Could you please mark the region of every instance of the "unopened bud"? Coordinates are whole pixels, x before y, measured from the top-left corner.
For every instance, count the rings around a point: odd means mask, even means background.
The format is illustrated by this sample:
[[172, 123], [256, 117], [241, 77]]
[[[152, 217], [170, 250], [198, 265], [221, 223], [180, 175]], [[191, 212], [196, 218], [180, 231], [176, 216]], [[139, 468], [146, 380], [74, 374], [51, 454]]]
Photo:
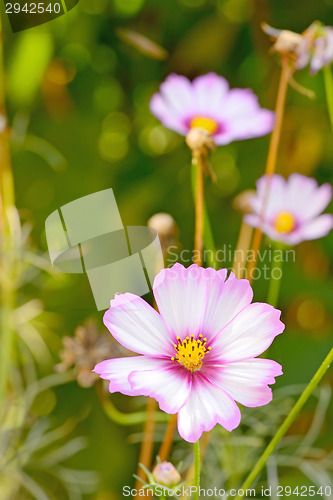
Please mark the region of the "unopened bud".
[[148, 220], [148, 226], [156, 230], [159, 236], [163, 253], [164, 255], [168, 252], [168, 247], [172, 245], [178, 246], [179, 229], [174, 219], [170, 214], [161, 212], [154, 215]]
[[179, 473], [173, 465], [169, 462], [162, 462], [156, 466], [153, 470], [152, 474], [155, 482], [163, 486], [172, 487], [176, 485], [181, 481], [181, 477]]
[[251, 205], [250, 200], [256, 195], [256, 191], [254, 190], [245, 190], [239, 194], [235, 197], [232, 204], [234, 209], [243, 214], [251, 213], [253, 211]]

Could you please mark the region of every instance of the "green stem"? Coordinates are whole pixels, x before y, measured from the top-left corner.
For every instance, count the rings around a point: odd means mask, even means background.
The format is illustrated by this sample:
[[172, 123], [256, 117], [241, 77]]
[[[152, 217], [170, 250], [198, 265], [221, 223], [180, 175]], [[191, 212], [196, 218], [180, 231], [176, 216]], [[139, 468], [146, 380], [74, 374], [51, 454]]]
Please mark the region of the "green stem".
[[[272, 305], [273, 307], [277, 306], [280, 288], [282, 276], [282, 258], [280, 249], [274, 249], [273, 265], [271, 271], [271, 275], [269, 285], [268, 295], [267, 300], [268, 304]], [[278, 261], [277, 256], [281, 256]]]
[[194, 445], [194, 456], [195, 476], [195, 484], [196, 490], [193, 496], [193, 500], [198, 500], [199, 496], [200, 482], [200, 464], [201, 460], [200, 453], [200, 441], [198, 440]]
[[[16, 263], [15, 247], [13, 223], [13, 216], [15, 209], [15, 197], [13, 177], [10, 160], [9, 141], [9, 135], [8, 128], [6, 127], [0, 133], [0, 221], [1, 225], [0, 229], [1, 233], [0, 264], [2, 277], [0, 291], [1, 314], [0, 337], [0, 411], [4, 411], [4, 401], [6, 397], [7, 387], [11, 372], [14, 337], [13, 322], [13, 312], [15, 308], [16, 300], [16, 295], [15, 291], [16, 283], [15, 273]], [[4, 36], [1, 23], [1, 15], [0, 17], [0, 114], [6, 118], [5, 107], [4, 75], [3, 52], [3, 40]]]
[[328, 110], [332, 131], [333, 133], [333, 79], [331, 70], [330, 66], [324, 66], [323, 69], [325, 88], [327, 103]]
[[[147, 417], [146, 411], [130, 413], [122, 413], [115, 407], [106, 393], [104, 393], [102, 385], [97, 385], [96, 387], [98, 395], [104, 411], [108, 418], [114, 422], [121, 425], [126, 426], [141, 424], [145, 422]], [[154, 422], [166, 422], [170, 416], [163, 412], [154, 412]]]
[[282, 424], [261, 456], [251, 472], [241, 487], [243, 494], [237, 496], [236, 500], [241, 500], [246, 495], [246, 489], [250, 488], [257, 477], [265, 465], [268, 459], [290, 427], [317, 386], [324, 376], [330, 365], [333, 361], [333, 348], [332, 348], [307, 386]]

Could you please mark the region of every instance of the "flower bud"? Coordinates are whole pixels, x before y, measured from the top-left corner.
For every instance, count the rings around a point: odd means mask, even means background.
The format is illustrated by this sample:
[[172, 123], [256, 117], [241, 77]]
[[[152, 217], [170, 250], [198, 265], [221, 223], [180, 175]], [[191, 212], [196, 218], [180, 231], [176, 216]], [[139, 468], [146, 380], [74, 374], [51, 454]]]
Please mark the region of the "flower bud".
[[252, 212], [252, 208], [250, 202], [251, 198], [256, 195], [256, 191], [254, 190], [249, 189], [242, 192], [235, 197], [233, 201], [233, 208], [239, 212], [243, 214], [251, 213]]
[[170, 214], [161, 212], [154, 215], [148, 220], [148, 227], [152, 228], [156, 230], [159, 236], [163, 253], [165, 255], [167, 254], [169, 246], [173, 245], [178, 246], [178, 242], [179, 230], [177, 225], [174, 219]]
[[179, 473], [173, 465], [169, 462], [162, 462], [155, 467], [152, 472], [153, 477], [155, 482], [163, 486], [172, 487], [176, 485], [181, 481], [181, 477]]

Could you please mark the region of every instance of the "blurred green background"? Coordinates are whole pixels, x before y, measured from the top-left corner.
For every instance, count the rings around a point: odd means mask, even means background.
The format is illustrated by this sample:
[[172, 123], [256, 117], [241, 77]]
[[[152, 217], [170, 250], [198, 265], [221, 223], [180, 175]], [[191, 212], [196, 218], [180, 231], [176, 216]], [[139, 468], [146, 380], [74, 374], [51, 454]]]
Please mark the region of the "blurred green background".
[[[279, 73], [279, 60], [269, 51], [271, 43], [259, 26], [263, 20], [275, 27], [301, 32], [315, 19], [331, 24], [333, 0], [294, 2], [279, 0], [81, 0], [79, 5], [64, 16], [40, 27], [13, 34], [4, 16], [5, 81], [17, 204], [25, 228], [32, 227], [26, 245], [36, 253], [47, 253], [44, 224], [48, 215], [62, 205], [82, 196], [111, 187], [114, 191], [124, 225], [145, 225], [149, 217], [160, 211], [171, 213], [178, 224], [182, 248], [193, 247], [193, 204], [190, 185], [190, 155], [182, 137], [162, 127], [149, 111], [149, 99], [170, 71], [192, 77], [213, 70], [229, 79], [231, 87], [251, 87], [259, 96], [261, 106], [274, 109]], [[272, 356], [283, 365], [285, 375], [278, 382], [278, 387], [308, 382], [332, 342], [332, 271], [333, 237], [332, 233], [323, 240], [301, 244], [296, 250], [296, 263], [286, 263], [279, 303], [287, 328], [272, 350]], [[103, 413], [94, 388], [84, 389], [73, 382], [43, 394], [33, 409], [37, 418], [48, 416], [52, 424], [60, 425], [70, 417], [78, 418], [70, 437], [87, 436], [87, 447], [66, 461], [70, 467], [98, 471], [100, 485], [86, 498], [102, 500], [120, 498], [123, 484], [132, 484], [138, 456], [141, 426], [125, 428], [110, 422]], [[313, 78], [307, 69], [295, 74], [296, 80], [316, 93], [313, 101], [290, 88], [277, 171], [287, 176], [294, 171], [316, 177], [320, 183], [333, 181], [333, 145], [321, 72]], [[34, 319], [51, 353], [36, 365], [39, 378], [51, 373], [59, 360], [62, 336], [70, 335], [89, 317], [94, 317], [103, 333], [102, 313], [97, 313], [87, 279], [81, 275], [52, 275], [30, 271], [31, 279], [19, 290], [18, 305], [30, 299], [38, 300], [45, 310]], [[232, 200], [242, 190], [254, 187], [255, 180], [263, 174], [269, 138], [265, 137], [218, 148], [211, 159], [218, 178], [217, 184], [206, 183], [207, 206], [217, 247], [236, 245], [241, 217], [232, 207]], [[147, 52], [141, 44], [134, 46], [127, 42], [132, 31], [140, 33], [166, 49], [153, 48]], [[142, 406], [143, 401], [115, 394], [112, 398], [118, 408], [128, 412]], [[328, 424], [333, 415], [332, 407], [316, 441], [328, 450], [333, 440]], [[256, 301], [264, 301], [267, 294], [267, 281], [254, 283]], [[297, 426], [304, 433], [313, 410], [310, 403]], [[54, 498], [67, 498], [54, 487]], [[36, 473], [34, 478], [46, 483], [45, 477]], [[293, 480], [302, 484], [296, 471]]]

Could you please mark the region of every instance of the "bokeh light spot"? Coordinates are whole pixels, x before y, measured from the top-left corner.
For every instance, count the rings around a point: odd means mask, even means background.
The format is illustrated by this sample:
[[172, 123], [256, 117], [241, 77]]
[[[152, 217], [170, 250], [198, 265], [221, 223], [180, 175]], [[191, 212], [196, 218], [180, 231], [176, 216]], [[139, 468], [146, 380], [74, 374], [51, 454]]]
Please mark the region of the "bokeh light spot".
[[130, 15], [128, 16], [134, 15], [142, 8], [145, 2], [145, 0], [113, 0], [113, 4], [115, 9], [121, 14], [126, 15]]
[[127, 135], [119, 132], [106, 132], [101, 135], [99, 142], [99, 151], [103, 159], [107, 161], [114, 162], [120, 160], [126, 156], [129, 147], [128, 142]]
[[117, 80], [113, 78], [103, 82], [95, 89], [93, 97], [94, 102], [96, 109], [104, 114], [106, 112], [111, 112], [116, 110], [120, 108], [123, 102], [124, 98], [123, 90]]

